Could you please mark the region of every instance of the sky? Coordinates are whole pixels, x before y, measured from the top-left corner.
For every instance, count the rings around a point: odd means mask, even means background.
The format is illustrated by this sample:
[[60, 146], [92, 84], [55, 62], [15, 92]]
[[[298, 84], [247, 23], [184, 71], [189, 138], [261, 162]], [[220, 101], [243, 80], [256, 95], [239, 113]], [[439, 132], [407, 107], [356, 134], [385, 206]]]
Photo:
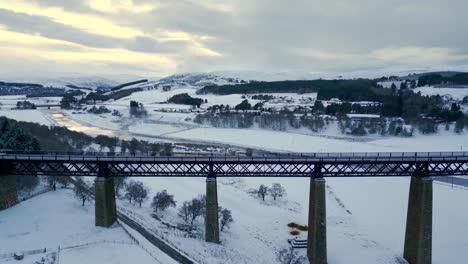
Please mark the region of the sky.
[[468, 1], [464, 0], [284, 0], [0, 0], [0, 75], [21, 74], [75, 73], [89, 75], [129, 74], [143, 76], [166, 76], [174, 73], [220, 71], [251, 71], [274, 72], [292, 71], [337, 73], [373, 69], [398, 68], [412, 68], [443, 65], [450, 65], [455, 69], [461, 65], [468, 65], [468, 21], [465, 13], [468, 8]]

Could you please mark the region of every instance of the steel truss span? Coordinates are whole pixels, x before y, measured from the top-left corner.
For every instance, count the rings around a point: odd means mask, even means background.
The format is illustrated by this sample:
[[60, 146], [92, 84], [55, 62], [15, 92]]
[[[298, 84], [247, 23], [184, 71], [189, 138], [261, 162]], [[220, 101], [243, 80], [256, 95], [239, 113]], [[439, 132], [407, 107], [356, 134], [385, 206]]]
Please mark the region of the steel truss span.
[[291, 154], [271, 154], [251, 157], [210, 154], [201, 155], [182, 153], [175, 153], [170, 156], [126, 156], [113, 153], [48, 153], [0, 152], [0, 159], [2, 166], [11, 166], [15, 168], [9, 172], [19, 175], [79, 176], [96, 176], [100, 173], [116, 177], [123, 176], [146, 177], [204, 177], [208, 175], [218, 177], [383, 177], [406, 176], [435, 176], [468, 175], [468, 152], [436, 152], [414, 153], [313, 153]]

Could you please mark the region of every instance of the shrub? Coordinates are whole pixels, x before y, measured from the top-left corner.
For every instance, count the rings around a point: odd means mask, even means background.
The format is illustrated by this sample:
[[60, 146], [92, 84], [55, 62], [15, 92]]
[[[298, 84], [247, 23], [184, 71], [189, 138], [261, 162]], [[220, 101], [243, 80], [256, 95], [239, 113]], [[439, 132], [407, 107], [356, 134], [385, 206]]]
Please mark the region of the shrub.
[[294, 236], [296, 236], [300, 234], [300, 232], [296, 230], [292, 230], [291, 232], [290, 230], [290, 234]]

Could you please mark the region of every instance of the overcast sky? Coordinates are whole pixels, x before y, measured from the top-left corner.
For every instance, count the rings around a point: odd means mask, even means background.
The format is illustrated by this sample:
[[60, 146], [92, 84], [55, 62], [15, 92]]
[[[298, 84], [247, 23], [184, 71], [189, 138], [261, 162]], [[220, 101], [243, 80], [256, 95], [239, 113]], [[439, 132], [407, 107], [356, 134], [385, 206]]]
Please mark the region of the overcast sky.
[[144, 76], [162, 76], [182, 72], [224, 71], [228, 70], [267, 71], [343, 72], [392, 67], [421, 67], [439, 65], [468, 65], [468, 21], [466, 17], [468, 1], [462, 0], [217, 0], [0, 0], [0, 73], [20, 72], [24, 73], [69, 72], [93, 75], [106, 74], [132, 74]]

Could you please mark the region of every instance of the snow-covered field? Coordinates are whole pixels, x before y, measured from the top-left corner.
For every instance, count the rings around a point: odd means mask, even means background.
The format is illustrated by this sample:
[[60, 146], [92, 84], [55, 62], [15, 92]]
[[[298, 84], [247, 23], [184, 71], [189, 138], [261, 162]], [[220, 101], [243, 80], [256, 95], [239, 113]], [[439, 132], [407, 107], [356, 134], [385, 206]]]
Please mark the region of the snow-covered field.
[[436, 88], [431, 86], [428, 86], [424, 87], [419, 87], [414, 89], [415, 92], [421, 92], [422, 95], [436, 95], [445, 96], [447, 95], [457, 100], [461, 100], [466, 96], [468, 96], [468, 88]]
[[17, 102], [20, 101], [28, 101], [37, 105], [54, 105], [59, 104], [62, 97], [33, 97], [29, 98], [24, 95], [16, 95], [12, 96], [0, 96], [0, 108], [4, 108], [4, 110], [10, 109], [11, 107], [15, 107]]
[[24, 110], [12, 110], [11, 108], [15, 108], [18, 101], [29, 101], [37, 105], [56, 105], [60, 103], [61, 97], [50, 97], [32, 98], [28, 98], [25, 96], [0, 96], [0, 116], [5, 116], [9, 118], [19, 120], [17, 121], [34, 122], [39, 123], [45, 125], [53, 125], [54, 123], [53, 119], [51, 115], [51, 110], [46, 109]]
[[352, 141], [351, 139], [343, 140], [318, 136], [313, 136], [271, 131], [248, 129], [229, 129], [207, 128], [198, 128], [177, 133], [170, 134], [169, 136], [175, 138], [192, 139], [196, 140], [220, 142], [249, 147], [253, 147], [278, 151], [305, 152], [362, 152], [385, 151], [391, 152], [408, 151], [459, 151], [468, 149], [468, 137], [465, 133], [459, 135], [445, 131], [435, 135], [406, 138], [393, 137], [383, 138], [367, 141]]
[[[139, 263], [157, 263], [153, 258], [135, 244], [119, 225], [108, 228], [95, 227], [94, 204], [88, 204], [82, 207], [80, 202], [73, 195], [71, 190], [58, 189], [54, 192], [49, 192], [23, 202], [9, 209], [0, 212], [0, 254], [26, 251], [46, 248], [56, 253], [60, 245], [60, 263], [128, 263], [132, 262]], [[42, 258], [44, 254], [26, 256], [25, 261], [32, 263]], [[168, 257], [160, 252], [161, 263], [170, 263]], [[0, 259], [0, 263], [10, 263], [12, 259]], [[92, 244], [87, 247], [83, 244]], [[63, 249], [67, 247], [75, 247], [68, 249]]]
[[8, 118], [13, 119], [20, 121], [29, 122], [39, 123], [40, 124], [49, 126], [55, 124], [55, 123], [51, 115], [50, 110], [44, 110], [40, 109], [32, 110], [6, 110], [0, 109], [0, 116], [4, 116]]

